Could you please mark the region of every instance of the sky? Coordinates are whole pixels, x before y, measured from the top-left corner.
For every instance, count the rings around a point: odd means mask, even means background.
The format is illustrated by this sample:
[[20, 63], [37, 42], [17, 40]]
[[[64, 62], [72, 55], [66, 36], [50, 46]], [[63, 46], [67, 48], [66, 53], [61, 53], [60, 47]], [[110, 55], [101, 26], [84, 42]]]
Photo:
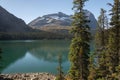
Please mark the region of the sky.
[[[73, 4], [73, 0], [0, 0], [0, 6], [1, 6], [11, 13], [18, 17], [19, 18], [23, 19], [26, 23], [28, 23], [34, 19], [41, 16], [48, 14], [60, 12], [62, 12], [69, 15], [71, 15], [75, 12], [72, 10]], [[97, 19], [100, 14], [100, 8], [105, 8], [103, 9], [109, 10], [112, 8], [106, 4], [109, 2], [109, 3], [113, 3], [113, 0], [90, 0], [86, 2], [85, 5], [84, 9], [86, 9], [93, 13], [96, 19]]]

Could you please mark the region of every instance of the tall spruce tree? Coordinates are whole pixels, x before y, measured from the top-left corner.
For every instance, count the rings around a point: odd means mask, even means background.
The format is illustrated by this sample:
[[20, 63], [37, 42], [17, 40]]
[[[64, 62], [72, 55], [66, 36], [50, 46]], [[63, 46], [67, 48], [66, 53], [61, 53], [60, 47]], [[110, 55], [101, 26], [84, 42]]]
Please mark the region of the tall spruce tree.
[[[120, 0], [114, 0], [114, 4], [112, 6], [112, 11], [111, 9], [112, 13], [111, 14], [112, 16], [110, 24], [111, 26], [109, 33], [109, 39], [108, 43], [107, 58], [108, 58], [107, 62], [108, 68], [109, 66], [110, 75], [112, 75], [117, 72], [116, 69], [116, 67], [120, 65]], [[114, 79], [114, 77], [110, 78], [113, 79]]]
[[63, 71], [62, 70], [62, 56], [60, 54], [58, 60], [59, 61], [59, 65], [57, 69], [58, 70], [58, 74], [55, 80], [65, 80]]
[[96, 57], [95, 53], [91, 53], [90, 55], [89, 62], [90, 62], [89, 67], [89, 73], [88, 80], [96, 80], [97, 78], [97, 68], [96, 61]]
[[103, 48], [104, 45], [105, 47], [106, 40], [105, 42], [106, 38], [105, 33], [107, 30], [105, 32], [105, 30], [108, 26], [108, 22], [106, 12], [107, 11], [101, 8], [100, 16], [98, 18], [98, 24], [96, 36], [96, 41], [97, 45], [96, 43], [97, 48]]
[[98, 58], [97, 62], [98, 61], [97, 76], [98, 78], [102, 78], [105, 79], [107, 74], [108, 70], [106, 67], [106, 60], [107, 58], [105, 53], [106, 45], [108, 41], [106, 40], [109, 39], [105, 36], [109, 34], [106, 34], [108, 30], [106, 30], [108, 26], [108, 22], [106, 14], [106, 11], [103, 9], [101, 9], [100, 16], [98, 18], [98, 25], [96, 35], [95, 37], [96, 41], [95, 39], [96, 47], [96, 56], [98, 57], [97, 60]]
[[89, 63], [88, 58], [89, 60], [90, 46], [90, 27], [88, 25], [89, 21], [90, 22], [87, 18], [87, 17], [84, 12], [83, 8], [86, 1], [89, 1], [87, 0], [75, 0], [73, 1], [74, 5], [73, 9], [75, 10], [75, 13], [73, 17], [73, 25], [74, 29], [73, 27], [72, 32], [74, 36], [74, 38], [72, 40], [71, 47], [70, 45], [69, 59], [71, 63], [70, 69], [69, 72], [70, 78], [73, 80], [87, 80], [87, 79], [89, 72], [88, 67]]

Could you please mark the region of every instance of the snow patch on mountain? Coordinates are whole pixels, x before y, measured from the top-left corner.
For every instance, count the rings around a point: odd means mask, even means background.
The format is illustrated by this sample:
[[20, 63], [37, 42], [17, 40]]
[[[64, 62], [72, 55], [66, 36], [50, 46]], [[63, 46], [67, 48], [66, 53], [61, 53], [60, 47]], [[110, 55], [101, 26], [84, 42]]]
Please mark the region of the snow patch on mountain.
[[[73, 20], [71, 16], [72, 15], [67, 15], [61, 12], [59, 12], [57, 13], [45, 15], [34, 20], [29, 23], [28, 25], [32, 27], [33, 26], [37, 28], [43, 27], [46, 26], [55, 26], [53, 25], [57, 26], [55, 25], [62, 26], [71, 26], [71, 24]], [[90, 11], [86, 10], [84, 10], [85, 13], [88, 18], [88, 20], [90, 20], [89, 26], [93, 29], [95, 29], [97, 25], [97, 22], [94, 16]]]
[[50, 23], [54, 20], [52, 19], [50, 19], [46, 22], [49, 23]]
[[57, 20], [59, 20], [60, 17], [58, 16], [51, 16], [49, 17]]

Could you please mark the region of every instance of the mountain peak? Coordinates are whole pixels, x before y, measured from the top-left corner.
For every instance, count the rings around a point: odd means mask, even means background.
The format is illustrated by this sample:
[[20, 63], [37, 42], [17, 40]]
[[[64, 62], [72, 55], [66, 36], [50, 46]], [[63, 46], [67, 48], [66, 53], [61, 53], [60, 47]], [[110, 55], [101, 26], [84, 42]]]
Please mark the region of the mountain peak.
[[69, 15], [66, 15], [66, 14], [62, 12], [58, 12], [58, 16], [61, 17], [69, 17]]
[[58, 18], [63, 17], [69, 17], [71, 16], [64, 14], [66, 13], [61, 12], [57, 12], [59, 13], [48, 14], [41, 17], [53, 17], [51, 18], [56, 17], [60, 17]]
[[[39, 29], [46, 26], [71, 26], [71, 25], [73, 18], [72, 20], [71, 15], [68, 15], [62, 12], [57, 12], [59, 13], [48, 14], [38, 18], [29, 23], [28, 25], [32, 27], [32, 28], [36, 28]], [[93, 30], [97, 25], [97, 22], [94, 16], [90, 11], [86, 10], [85, 11], [86, 16], [87, 15], [89, 20], [91, 20], [90, 25], [90, 26]]]
[[62, 12], [58, 12], [58, 14], [65, 14]]

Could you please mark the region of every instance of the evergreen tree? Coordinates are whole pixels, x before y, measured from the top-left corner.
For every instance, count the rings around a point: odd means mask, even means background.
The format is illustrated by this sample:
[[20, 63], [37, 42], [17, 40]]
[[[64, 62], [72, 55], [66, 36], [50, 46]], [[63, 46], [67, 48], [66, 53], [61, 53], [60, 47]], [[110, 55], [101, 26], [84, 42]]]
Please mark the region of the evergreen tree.
[[115, 77], [113, 76], [111, 76], [117, 72], [116, 70], [116, 66], [117, 68], [120, 64], [120, 1], [118, 0], [114, 0], [114, 4], [112, 6], [112, 11], [111, 9], [112, 13], [111, 14], [112, 16], [110, 24], [111, 26], [109, 33], [109, 37], [108, 46], [107, 45], [108, 49], [106, 55], [107, 53], [107, 65], [108, 65], [111, 78], [111, 79], [115, 79]]
[[89, 65], [89, 73], [88, 80], [96, 80], [97, 78], [97, 70], [96, 61], [96, 57], [95, 53], [93, 54], [92, 52], [89, 59], [90, 64]]
[[88, 20], [86, 15], [85, 14], [83, 9], [84, 5], [85, 2], [89, 0], [75, 0], [73, 1], [74, 5], [73, 9], [75, 10], [75, 13], [73, 17], [73, 24], [74, 28], [72, 30], [72, 34], [73, 32], [74, 38], [73, 37], [72, 42], [70, 48], [69, 59], [71, 63], [71, 68], [70, 66], [69, 74], [72, 80], [87, 80], [89, 72], [88, 68], [89, 62], [88, 58], [89, 60], [90, 47], [90, 29], [88, 25], [88, 24], [90, 21]]
[[107, 30], [104, 30], [108, 28], [108, 19], [106, 14], [106, 10], [102, 9], [101, 8], [100, 16], [98, 18], [98, 25], [96, 35], [95, 39], [96, 37], [96, 47], [99, 48], [103, 48], [105, 45], [107, 41], [106, 42], [106, 37], [107, 33], [106, 35]]
[[62, 56], [60, 54], [58, 61], [59, 59], [59, 65], [57, 69], [58, 71], [58, 75], [55, 80], [65, 80], [64, 77], [62, 69]]
[[105, 12], [107, 12], [103, 9], [101, 9], [101, 13], [98, 19], [98, 24], [100, 29], [101, 39], [101, 44], [100, 42], [101, 46], [103, 46], [105, 45], [105, 38], [104, 34], [105, 28]]
[[107, 58], [105, 53], [106, 49], [106, 45], [108, 41], [107, 42], [108, 37], [105, 36], [109, 34], [106, 34], [108, 30], [106, 30], [108, 26], [108, 22], [106, 14], [106, 11], [103, 9], [101, 9], [100, 16], [98, 18], [98, 26], [96, 35], [95, 39], [96, 37], [96, 43], [95, 41], [96, 45], [96, 55], [98, 58], [98, 64], [97, 73], [97, 77], [100, 78], [105, 79], [107, 75], [108, 69], [106, 67], [106, 62], [107, 64], [106, 60]]

